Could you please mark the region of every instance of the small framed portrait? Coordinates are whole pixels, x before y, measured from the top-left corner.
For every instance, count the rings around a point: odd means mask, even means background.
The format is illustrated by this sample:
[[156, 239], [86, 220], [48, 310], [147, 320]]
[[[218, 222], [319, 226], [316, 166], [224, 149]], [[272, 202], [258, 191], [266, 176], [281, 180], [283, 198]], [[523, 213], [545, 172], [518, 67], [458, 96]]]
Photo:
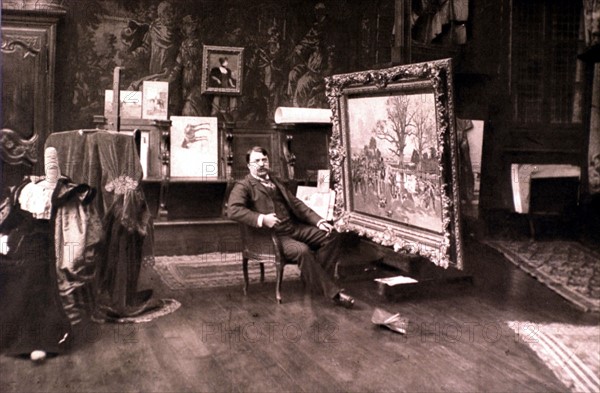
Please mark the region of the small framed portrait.
[[243, 48], [239, 47], [228, 47], [203, 45], [203, 68], [201, 84], [201, 90], [203, 94], [228, 95], [240, 95], [242, 91], [243, 75]]

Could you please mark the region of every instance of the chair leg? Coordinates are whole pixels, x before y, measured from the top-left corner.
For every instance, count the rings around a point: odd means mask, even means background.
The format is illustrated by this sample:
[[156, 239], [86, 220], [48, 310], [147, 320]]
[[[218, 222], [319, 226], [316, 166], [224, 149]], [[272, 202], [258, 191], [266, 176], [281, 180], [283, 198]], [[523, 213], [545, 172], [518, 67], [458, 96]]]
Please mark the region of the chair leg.
[[281, 286], [283, 278], [283, 274], [284, 264], [280, 263], [276, 263], [276, 298], [279, 305], [282, 301], [281, 292]]
[[535, 240], [535, 225], [533, 217], [530, 215], [529, 214], [528, 220], [530, 232], [530, 238], [531, 240]]
[[242, 260], [242, 264], [244, 280], [244, 285], [243, 289], [244, 295], [247, 295], [247, 293], [249, 285], [248, 266], [248, 258], [243, 258]]
[[260, 263], [260, 282], [263, 283], [264, 283], [265, 276], [264, 263]]

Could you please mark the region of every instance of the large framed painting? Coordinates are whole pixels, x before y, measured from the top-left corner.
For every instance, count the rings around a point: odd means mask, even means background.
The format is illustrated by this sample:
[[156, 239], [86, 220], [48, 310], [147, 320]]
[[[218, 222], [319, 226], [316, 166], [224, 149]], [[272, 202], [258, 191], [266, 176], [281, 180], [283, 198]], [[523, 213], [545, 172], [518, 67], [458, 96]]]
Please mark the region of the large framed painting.
[[239, 47], [228, 47], [204, 45], [203, 50], [203, 69], [201, 83], [201, 92], [204, 94], [227, 95], [240, 95], [242, 91], [243, 65], [243, 48]]
[[330, 160], [337, 197], [334, 216], [337, 229], [343, 231], [354, 231], [382, 245], [392, 247], [397, 251], [421, 255], [440, 266], [462, 268], [462, 249], [461, 245], [458, 179], [458, 148], [453, 106], [452, 64], [450, 58], [431, 62], [398, 66], [386, 69], [335, 75], [326, 79], [328, 101], [332, 110], [333, 131], [330, 144]]

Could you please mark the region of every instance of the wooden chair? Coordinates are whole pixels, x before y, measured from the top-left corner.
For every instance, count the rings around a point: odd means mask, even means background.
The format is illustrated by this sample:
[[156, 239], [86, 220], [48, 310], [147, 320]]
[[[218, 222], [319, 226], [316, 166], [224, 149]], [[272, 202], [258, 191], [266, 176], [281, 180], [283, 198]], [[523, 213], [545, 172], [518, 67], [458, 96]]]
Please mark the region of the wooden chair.
[[240, 224], [240, 228], [242, 243], [242, 264], [244, 279], [244, 294], [247, 295], [249, 285], [248, 268], [248, 262], [252, 261], [260, 264], [260, 281], [264, 283], [264, 263], [274, 263], [276, 268], [276, 298], [278, 303], [282, 302], [281, 291], [281, 286], [283, 278], [284, 267], [288, 264], [294, 264], [295, 262], [288, 260], [284, 257], [281, 241], [273, 231], [265, 228], [256, 228]]

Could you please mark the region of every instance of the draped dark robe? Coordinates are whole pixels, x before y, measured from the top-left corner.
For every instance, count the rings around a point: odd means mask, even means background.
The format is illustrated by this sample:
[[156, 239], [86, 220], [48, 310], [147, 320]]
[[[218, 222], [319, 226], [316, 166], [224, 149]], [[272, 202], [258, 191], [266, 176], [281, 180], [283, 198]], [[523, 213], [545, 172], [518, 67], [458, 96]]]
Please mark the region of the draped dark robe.
[[133, 137], [124, 133], [90, 130], [92, 131], [68, 131], [51, 134], [46, 142], [46, 147], [56, 147], [62, 172], [77, 181], [84, 182], [98, 189], [98, 197], [93, 201], [103, 224], [102, 233], [103, 245], [99, 249], [95, 277], [95, 290], [94, 319], [99, 320], [113, 320], [121, 318], [137, 316], [158, 306], [158, 302], [153, 300], [151, 290], [137, 292], [139, 274], [143, 259], [153, 259], [153, 241], [152, 220], [141, 185], [142, 171]]

